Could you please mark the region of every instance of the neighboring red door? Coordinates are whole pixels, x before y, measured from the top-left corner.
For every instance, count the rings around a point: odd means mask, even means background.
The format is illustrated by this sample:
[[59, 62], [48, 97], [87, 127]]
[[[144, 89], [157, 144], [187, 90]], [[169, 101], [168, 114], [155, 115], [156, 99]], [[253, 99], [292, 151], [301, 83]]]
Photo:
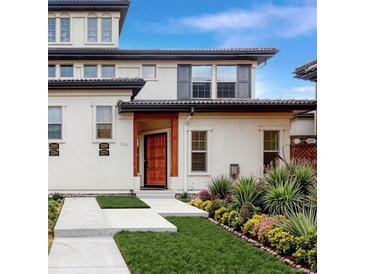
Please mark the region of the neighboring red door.
[[156, 186], [167, 187], [167, 134], [163, 133], [159, 134], [147, 135], [145, 137], [145, 163], [144, 167], [145, 173], [145, 186]]

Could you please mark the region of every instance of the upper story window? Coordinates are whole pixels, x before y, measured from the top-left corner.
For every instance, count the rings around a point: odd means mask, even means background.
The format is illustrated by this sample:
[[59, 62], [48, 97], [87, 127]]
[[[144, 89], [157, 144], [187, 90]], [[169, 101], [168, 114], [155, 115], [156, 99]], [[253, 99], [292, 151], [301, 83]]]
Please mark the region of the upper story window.
[[194, 65], [193, 67], [192, 65], [192, 97], [195, 98], [211, 98], [211, 75], [212, 73], [211, 66], [205, 65], [197, 65], [199, 66]]
[[48, 139], [54, 139], [61, 140], [62, 138], [62, 107], [60, 106], [52, 106], [48, 107]]
[[234, 98], [236, 97], [236, 93], [237, 71], [237, 66], [233, 65], [220, 65], [218, 66], [217, 67], [217, 98]]
[[60, 23], [61, 23], [60, 34], [61, 35], [60, 40], [62, 42], [70, 42], [70, 18], [61, 18]]
[[48, 18], [48, 42], [56, 42], [56, 18]]
[[264, 131], [264, 156], [263, 154], [264, 162], [264, 167], [267, 168], [271, 165], [277, 166], [279, 151], [279, 131], [269, 130], [268, 131]]
[[71, 64], [69, 65], [60, 65], [60, 77], [65, 78], [72, 78], [73, 76], [73, 65]]
[[84, 65], [84, 78], [97, 78], [97, 65]]
[[97, 42], [97, 18], [95, 17], [88, 17], [87, 20], [87, 38], [88, 42]]
[[56, 77], [56, 66], [54, 65], [48, 65], [48, 76], [49, 78], [53, 78]]
[[112, 40], [112, 19], [110, 18], [102, 18], [102, 33], [101, 31], [102, 36], [101, 38], [102, 42], [111, 42]]
[[155, 79], [156, 77], [156, 65], [143, 65], [142, 68], [142, 78], [147, 79]]
[[115, 66], [113, 65], [102, 65], [101, 68], [101, 77], [104, 78], [115, 78]]
[[96, 139], [112, 139], [112, 133], [113, 115], [112, 106], [96, 106]]

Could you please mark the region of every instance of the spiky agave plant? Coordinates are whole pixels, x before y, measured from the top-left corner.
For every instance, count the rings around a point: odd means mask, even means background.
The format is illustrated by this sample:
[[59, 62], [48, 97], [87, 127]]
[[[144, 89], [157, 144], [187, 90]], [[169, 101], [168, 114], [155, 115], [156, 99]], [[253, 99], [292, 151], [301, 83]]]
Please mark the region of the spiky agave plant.
[[231, 194], [232, 190], [232, 183], [229, 177], [222, 175], [219, 177], [212, 177], [208, 185], [208, 190], [212, 197], [217, 197], [221, 199], [223, 199], [230, 194]]
[[308, 195], [309, 189], [312, 185], [316, 183], [316, 173], [313, 167], [310, 163], [306, 162], [298, 162], [293, 165], [293, 166], [290, 172], [291, 177], [295, 179], [301, 187], [303, 192]]
[[276, 167], [272, 166], [267, 169], [264, 177], [264, 181], [265, 185], [268, 185], [275, 186], [283, 182], [287, 181], [288, 177], [288, 173], [285, 167]]
[[254, 211], [256, 210], [259, 204], [260, 192], [256, 186], [256, 182], [255, 178], [251, 177], [243, 177], [239, 179], [239, 180], [233, 191], [233, 201], [232, 201], [235, 208], [237, 210], [241, 209], [243, 207], [248, 207], [252, 209]]
[[262, 199], [262, 201], [267, 211], [272, 214], [283, 214], [291, 209], [298, 210], [302, 207], [305, 200], [305, 195], [302, 193], [300, 185], [295, 180], [289, 179], [279, 181], [274, 184], [266, 184], [264, 192]]
[[314, 184], [310, 185], [309, 190], [308, 188], [307, 203], [310, 205], [308, 206], [316, 207], [317, 205], [317, 183], [312, 183]]
[[284, 229], [284, 230], [297, 237], [301, 237], [308, 238], [308, 237], [316, 234], [317, 228], [317, 213], [315, 207], [311, 207], [298, 211], [291, 209], [287, 210], [286, 215], [287, 219], [283, 219], [278, 221], [278, 226]]

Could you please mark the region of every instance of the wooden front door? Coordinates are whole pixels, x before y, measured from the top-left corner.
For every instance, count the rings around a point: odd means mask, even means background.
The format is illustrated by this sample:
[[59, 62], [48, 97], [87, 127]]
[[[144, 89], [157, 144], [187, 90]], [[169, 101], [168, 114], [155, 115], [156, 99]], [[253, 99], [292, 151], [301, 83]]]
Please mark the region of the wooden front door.
[[144, 180], [145, 186], [167, 187], [167, 133], [160, 133], [162, 134], [145, 135], [144, 146]]

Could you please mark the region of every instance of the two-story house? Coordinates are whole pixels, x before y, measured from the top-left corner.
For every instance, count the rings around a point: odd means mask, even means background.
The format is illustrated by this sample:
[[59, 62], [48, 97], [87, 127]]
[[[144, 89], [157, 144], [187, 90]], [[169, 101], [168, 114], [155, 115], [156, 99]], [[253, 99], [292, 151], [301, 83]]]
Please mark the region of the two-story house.
[[266, 165], [278, 162], [278, 156], [289, 160], [290, 122], [294, 111], [316, 109], [316, 100], [271, 100], [255, 99], [255, 80], [256, 68], [276, 54], [278, 50], [271, 48], [191, 49], [119, 49], [119, 39], [130, 2], [125, 0], [104, 1], [100, 0], [49, 0], [48, 36], [49, 48], [48, 83], [49, 87], [48, 128], [49, 150], [49, 191], [70, 192], [126, 192], [159, 187], [178, 192], [199, 190], [206, 187], [210, 177], [223, 174], [261, 176]]

